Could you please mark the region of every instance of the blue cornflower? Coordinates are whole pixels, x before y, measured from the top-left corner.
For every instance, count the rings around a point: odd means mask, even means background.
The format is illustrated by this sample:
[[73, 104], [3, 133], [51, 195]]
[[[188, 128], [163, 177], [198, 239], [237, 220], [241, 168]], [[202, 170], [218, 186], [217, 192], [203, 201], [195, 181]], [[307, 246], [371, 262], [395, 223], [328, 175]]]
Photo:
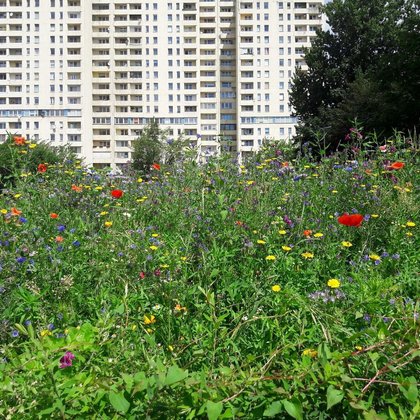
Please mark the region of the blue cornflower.
[[64, 225], [59, 225], [58, 224], [57, 229], [59, 232], [64, 232], [66, 228], [66, 226]]
[[17, 330], [13, 330], [11, 333], [11, 336], [15, 338], [19, 336], [19, 332]]
[[72, 242], [72, 245], [76, 247], [79, 247], [80, 246], [80, 242], [77, 240], [76, 240]]
[[24, 263], [26, 261], [26, 257], [18, 257], [17, 259], [16, 257], [16, 262], [20, 264]]
[[19, 221], [22, 223], [27, 223], [27, 219], [24, 217], [19, 217]]

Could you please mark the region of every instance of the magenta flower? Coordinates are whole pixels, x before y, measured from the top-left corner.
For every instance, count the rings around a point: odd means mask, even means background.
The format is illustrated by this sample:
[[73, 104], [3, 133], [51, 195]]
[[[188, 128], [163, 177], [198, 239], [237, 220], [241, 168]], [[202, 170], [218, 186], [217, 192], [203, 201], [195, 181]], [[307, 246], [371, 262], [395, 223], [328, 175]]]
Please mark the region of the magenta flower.
[[75, 355], [71, 352], [69, 351], [68, 350], [60, 360], [60, 366], [58, 367], [62, 368], [71, 367], [72, 365], [72, 361], [75, 357]]

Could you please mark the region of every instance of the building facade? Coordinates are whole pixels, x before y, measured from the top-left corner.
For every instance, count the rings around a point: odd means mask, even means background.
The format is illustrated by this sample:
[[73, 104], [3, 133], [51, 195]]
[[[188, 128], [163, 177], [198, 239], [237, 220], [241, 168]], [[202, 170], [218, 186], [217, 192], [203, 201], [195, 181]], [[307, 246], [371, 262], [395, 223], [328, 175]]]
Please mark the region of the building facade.
[[304, 67], [303, 47], [309, 47], [316, 30], [323, 25], [320, 10], [323, 1], [177, 0], [0, 0], [0, 140], [10, 132], [58, 145], [67, 143], [89, 163], [99, 167], [124, 165], [130, 158], [132, 142], [138, 137], [143, 126], [155, 117], [169, 131], [168, 140], [183, 134], [197, 146], [203, 156], [219, 153], [221, 146], [242, 154], [257, 150], [264, 138], [289, 139], [293, 134], [296, 121], [291, 115], [288, 94], [291, 78], [296, 66]]

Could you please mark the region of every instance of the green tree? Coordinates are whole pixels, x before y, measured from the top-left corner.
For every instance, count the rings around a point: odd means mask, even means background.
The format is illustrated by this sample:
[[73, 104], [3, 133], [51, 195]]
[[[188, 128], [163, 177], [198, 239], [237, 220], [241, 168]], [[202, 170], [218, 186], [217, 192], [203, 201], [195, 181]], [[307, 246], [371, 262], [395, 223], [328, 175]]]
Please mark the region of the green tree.
[[334, 149], [344, 137], [355, 119], [361, 123], [366, 131], [376, 131], [379, 136], [389, 136], [394, 130], [410, 130], [419, 125], [419, 115], [420, 85], [419, 81], [420, 67], [419, 49], [420, 41], [420, 6], [418, 0], [334, 0], [323, 8], [330, 29], [323, 31], [319, 31], [310, 49], [306, 50], [305, 59], [308, 67], [307, 71], [296, 70], [290, 95], [290, 101], [299, 120], [296, 141], [300, 143], [314, 140], [316, 133], [323, 133], [326, 143]]
[[153, 163], [159, 163], [164, 153], [164, 148], [167, 138], [168, 131], [161, 129], [157, 120], [153, 118], [143, 129], [139, 138], [134, 141], [132, 156], [132, 165], [134, 169], [147, 174], [150, 170]]

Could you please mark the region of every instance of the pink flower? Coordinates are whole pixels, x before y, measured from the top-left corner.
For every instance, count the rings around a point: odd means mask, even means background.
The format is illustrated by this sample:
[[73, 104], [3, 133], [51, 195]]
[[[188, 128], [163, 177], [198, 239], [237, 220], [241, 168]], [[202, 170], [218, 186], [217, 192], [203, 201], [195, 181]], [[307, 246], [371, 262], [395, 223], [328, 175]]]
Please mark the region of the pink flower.
[[60, 366], [59, 366], [62, 370], [62, 368], [71, 367], [72, 365], [72, 361], [75, 357], [75, 355], [71, 352], [69, 351], [68, 350], [60, 360]]

